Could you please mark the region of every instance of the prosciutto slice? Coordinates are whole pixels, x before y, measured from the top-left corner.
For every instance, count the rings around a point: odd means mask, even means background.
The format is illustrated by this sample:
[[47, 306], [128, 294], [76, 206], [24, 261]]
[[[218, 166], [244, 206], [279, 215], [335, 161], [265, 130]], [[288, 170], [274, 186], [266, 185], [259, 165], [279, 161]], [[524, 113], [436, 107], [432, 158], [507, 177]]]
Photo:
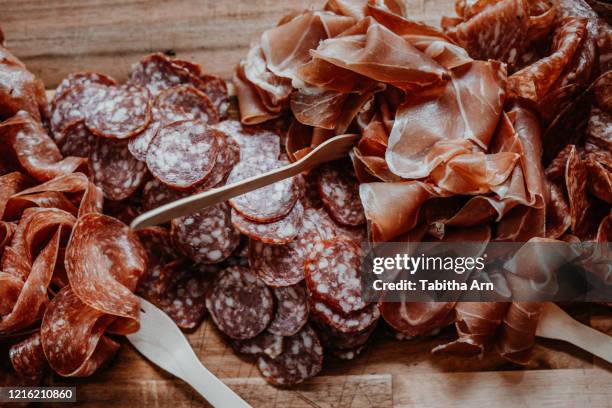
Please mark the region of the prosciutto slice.
[[497, 125], [505, 98], [505, 89], [506, 73], [502, 63], [475, 61], [456, 68], [451, 71], [451, 80], [440, 86], [428, 88], [413, 96], [405, 103], [398, 108], [385, 157], [391, 171], [401, 177], [411, 179], [426, 177], [438, 166], [461, 154], [471, 154], [479, 148], [486, 150]]

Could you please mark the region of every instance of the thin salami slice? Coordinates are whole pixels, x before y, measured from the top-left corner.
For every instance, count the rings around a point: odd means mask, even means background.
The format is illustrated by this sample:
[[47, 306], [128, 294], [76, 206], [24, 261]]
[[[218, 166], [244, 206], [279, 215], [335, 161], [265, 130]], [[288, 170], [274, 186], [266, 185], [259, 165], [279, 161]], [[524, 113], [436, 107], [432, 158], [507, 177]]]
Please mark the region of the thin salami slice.
[[296, 334], [306, 323], [308, 319], [309, 313], [308, 297], [304, 286], [300, 285], [294, 285], [294, 286], [275, 288], [272, 290], [276, 300], [276, 309], [274, 317], [267, 330], [271, 333], [282, 336], [290, 336]]
[[169, 230], [163, 227], [154, 226], [142, 229], [137, 231], [138, 236], [147, 253], [147, 271], [141, 276], [136, 289], [136, 293], [148, 300], [155, 303], [161, 294], [161, 289], [159, 286], [161, 269], [167, 264], [176, 259], [176, 253], [172, 244]]
[[151, 111], [152, 115], [152, 120], [144, 131], [135, 137], [130, 139], [129, 148], [133, 155], [141, 161], [145, 161], [148, 148], [153, 138], [160, 127], [177, 121], [186, 120], [199, 120], [210, 124], [217, 123], [219, 119], [216, 109], [205, 94], [193, 87], [189, 86], [178, 86], [162, 91], [156, 98]]
[[176, 86], [184, 84], [190, 84], [199, 79], [186, 69], [174, 63], [171, 59], [164, 55], [159, 53], [150, 55], [144, 58], [138, 63], [133, 66], [127, 83], [146, 87], [153, 96], [157, 96], [163, 90]]
[[336, 312], [323, 302], [311, 299], [310, 310], [311, 314], [332, 328], [343, 333], [354, 333], [359, 332], [367, 328], [377, 322], [380, 316], [380, 312], [376, 304], [371, 304], [360, 310], [347, 315], [343, 315]]
[[204, 181], [214, 167], [219, 148], [217, 138], [203, 122], [195, 121], [181, 121], [169, 124], [160, 128], [152, 141], [147, 153], [146, 162], [149, 169], [154, 176], [165, 184], [178, 189], [187, 189], [192, 188]]
[[208, 276], [200, 273], [182, 260], [176, 260], [165, 265], [160, 269], [158, 287], [159, 294], [156, 302], [161, 309], [172, 318], [179, 327], [186, 330], [190, 330], [195, 328], [201, 323], [204, 318], [206, 313], [205, 300], [205, 295], [212, 283]]
[[60, 148], [61, 152], [64, 156], [89, 157], [96, 142], [96, 138], [85, 125], [83, 119], [70, 124], [64, 128], [60, 135], [60, 139], [62, 143]]
[[271, 245], [252, 240], [249, 243], [249, 262], [252, 269], [267, 285], [275, 287], [291, 286], [300, 282], [304, 277], [304, 260], [316, 243], [324, 239], [330, 239], [335, 236], [334, 228], [327, 219], [321, 216], [319, 212], [323, 210], [305, 209], [300, 232], [295, 240], [286, 245]]
[[191, 86], [179, 86], [163, 91], [159, 94], [155, 103], [159, 111], [159, 115], [165, 123], [186, 119], [203, 121], [209, 124], [214, 124], [219, 122], [219, 115], [216, 109], [206, 94]]
[[324, 347], [337, 350], [351, 350], [365, 345], [369, 340], [376, 329], [378, 320], [375, 320], [373, 324], [360, 331], [356, 332], [343, 333], [335, 329], [317, 317], [313, 317], [311, 320], [313, 323]]
[[321, 371], [323, 362], [323, 349], [316, 333], [310, 326], [306, 326], [301, 331], [294, 335], [285, 339], [285, 345], [284, 352], [276, 358], [271, 358], [265, 355], [261, 355], [258, 360], [258, 368], [266, 380], [272, 384], [284, 386], [288, 386], [298, 384], [309, 378], [313, 377]]
[[103, 74], [91, 72], [70, 73], [59, 85], [55, 90], [54, 101], [67, 90], [73, 87], [82, 85], [85, 86], [92, 84], [99, 84], [109, 86], [113, 86], [117, 85], [116, 81], [112, 78]]
[[[294, 178], [289, 178], [228, 200], [230, 205], [243, 216], [251, 220], [258, 222], [271, 222], [282, 218], [291, 211], [299, 197], [299, 193]], [[234, 167], [229, 176], [227, 182], [231, 183], [240, 181], [273, 170], [285, 164], [277, 160], [265, 157], [253, 157], [246, 160], [243, 160]]]
[[229, 207], [224, 202], [214, 206], [208, 207], [201, 211], [172, 221], [171, 232], [173, 241], [179, 250], [186, 256], [196, 262], [205, 264], [212, 263], [217, 263], [227, 259], [240, 243], [240, 234], [235, 231], [231, 224]]
[[146, 269], [146, 252], [135, 233], [128, 226], [113, 218], [99, 214], [90, 213], [79, 218], [73, 230], [65, 255], [65, 266], [71, 288], [82, 302], [102, 313], [110, 314], [122, 318], [112, 324], [119, 334], [119, 328], [134, 330], [139, 314], [139, 298], [132, 294], [140, 278]]
[[70, 88], [63, 93], [53, 101], [50, 123], [51, 129], [57, 143], [61, 145], [63, 142], [61, 134], [65, 127], [76, 121], [84, 120], [85, 116], [89, 109], [98, 103], [105, 96], [104, 87], [100, 85], [94, 86], [90, 84], [89, 86], [79, 85]]
[[349, 163], [345, 163], [342, 168], [338, 165], [324, 165], [319, 173], [318, 182], [320, 196], [324, 206], [334, 220], [341, 224], [349, 226], [356, 226], [364, 224], [366, 220], [364, 211], [359, 196], [359, 182], [351, 171], [348, 170]]
[[294, 240], [299, 232], [301, 223], [303, 218], [303, 205], [298, 201], [288, 215], [280, 220], [269, 223], [258, 223], [250, 220], [244, 217], [234, 209], [232, 209], [232, 222], [235, 228], [243, 234], [255, 240], [270, 244], [280, 245], [289, 243]]
[[305, 279], [311, 296], [322, 301], [340, 313], [349, 314], [364, 308], [366, 304], [361, 295], [361, 259], [360, 248], [352, 242], [343, 237], [325, 241], [316, 244], [312, 252], [307, 256], [304, 266]]
[[240, 149], [237, 143], [232, 139], [223, 133], [211, 128], [209, 128], [216, 138], [219, 146], [219, 152], [213, 169], [210, 174], [203, 183], [198, 186], [198, 189], [202, 191], [219, 186], [225, 182], [231, 171], [240, 158]]
[[21, 377], [32, 378], [38, 378], [44, 373], [48, 366], [47, 361], [42, 348], [40, 336], [40, 332], [38, 331], [22, 341], [12, 346], [9, 351], [9, 357], [15, 370]]
[[233, 120], [227, 120], [214, 125], [213, 127], [229, 136], [237, 142], [240, 147], [240, 156], [241, 160], [245, 160], [254, 157], [260, 158], [262, 155], [274, 159], [278, 159], [280, 155], [280, 139], [278, 135], [268, 130], [255, 127], [247, 127], [242, 125], [239, 121]]
[[284, 340], [283, 336], [276, 335], [266, 331], [264, 331], [252, 339], [242, 340], [234, 340], [231, 342], [232, 346], [238, 353], [252, 355], [259, 355], [264, 354], [271, 358], [275, 358], [283, 352], [283, 346]]
[[206, 93], [217, 110], [219, 114], [220, 118], [227, 118], [230, 104], [229, 102], [227, 86], [224, 80], [215, 76], [206, 74], [201, 76], [205, 86], [201, 90]]
[[206, 298], [206, 306], [215, 324], [221, 331], [232, 339], [243, 340], [253, 338], [263, 331], [268, 325], [272, 317], [273, 309], [273, 301], [271, 292], [263, 283], [246, 268], [231, 267], [223, 271]]
[[146, 156], [151, 142], [162, 124], [159, 120], [159, 114], [157, 109], [154, 105], [151, 110], [152, 118], [147, 127], [141, 133], [129, 139], [128, 148], [129, 150], [135, 158], [141, 161], [146, 161]]
[[150, 96], [146, 88], [131, 86], [110, 87], [93, 84], [88, 87], [98, 89], [99, 97], [94, 104], [90, 103], [85, 113], [85, 124], [95, 134], [102, 137], [114, 139], [127, 139], [136, 135], [143, 131], [151, 120], [151, 111]]
[[111, 200], [122, 200], [129, 197], [141, 186], [145, 179], [147, 174], [147, 169], [145, 164], [135, 159], [130, 153], [127, 147], [127, 141], [117, 141], [100, 138], [96, 138], [96, 143], [91, 155], [91, 165], [94, 171], [94, 181], [102, 190], [105, 197]]
[[143, 188], [142, 201], [143, 210], [147, 211], [184, 197], [192, 193], [190, 190], [175, 190], [162, 183], [156, 179], [151, 179], [145, 183]]

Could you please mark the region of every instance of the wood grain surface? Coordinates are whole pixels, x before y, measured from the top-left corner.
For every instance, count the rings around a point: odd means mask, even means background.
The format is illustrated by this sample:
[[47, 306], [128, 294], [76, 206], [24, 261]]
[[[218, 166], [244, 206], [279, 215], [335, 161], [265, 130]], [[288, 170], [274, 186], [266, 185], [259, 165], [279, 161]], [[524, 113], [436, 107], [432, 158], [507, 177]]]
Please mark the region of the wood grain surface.
[[[553, 341], [541, 341], [535, 346], [533, 362], [524, 371], [489, 352], [481, 359], [464, 359], [445, 356], [432, 356], [428, 350], [452, 337], [452, 329], [445, 330], [436, 338], [397, 342], [380, 333], [365, 354], [350, 362], [327, 361], [321, 375], [291, 390], [283, 390], [269, 386], [261, 378], [252, 360], [238, 356], [222, 341], [215, 328], [208, 321], [187, 337], [205, 365], [255, 407], [448, 407], [612, 407], [612, 367], [571, 346]], [[51, 88], [70, 72], [85, 70], [99, 71], [123, 80], [132, 63], [148, 53], [158, 51], [170, 52], [201, 63], [210, 72], [229, 78], [235, 65], [258, 35], [290, 10], [321, 5], [324, 1], [277, 0], [0, 0], [0, 25], [5, 33], [8, 46]], [[180, 407], [202, 406], [202, 400], [187, 386], [161, 371], [145, 360], [126, 343], [109, 367], [86, 379], [48, 378], [50, 384], [76, 385], [78, 405], [97, 407], [115, 406]], [[452, 0], [406, 0], [414, 18], [437, 24], [442, 14], [452, 14]], [[612, 334], [612, 320], [605, 310], [579, 306], [574, 314], [601, 330]]]

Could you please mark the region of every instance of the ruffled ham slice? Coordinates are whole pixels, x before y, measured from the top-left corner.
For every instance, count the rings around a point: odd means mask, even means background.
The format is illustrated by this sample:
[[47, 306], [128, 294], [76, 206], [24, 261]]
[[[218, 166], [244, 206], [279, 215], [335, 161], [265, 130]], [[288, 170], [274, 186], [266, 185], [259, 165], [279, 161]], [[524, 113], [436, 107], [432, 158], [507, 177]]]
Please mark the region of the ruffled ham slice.
[[505, 98], [505, 87], [506, 73], [502, 64], [495, 62], [474, 61], [452, 70], [452, 78], [446, 84], [427, 89], [412, 97], [398, 109], [389, 140], [385, 158], [391, 171], [399, 176], [410, 179], [426, 177], [438, 166], [460, 154], [469, 154], [480, 149], [486, 149], [496, 128]]

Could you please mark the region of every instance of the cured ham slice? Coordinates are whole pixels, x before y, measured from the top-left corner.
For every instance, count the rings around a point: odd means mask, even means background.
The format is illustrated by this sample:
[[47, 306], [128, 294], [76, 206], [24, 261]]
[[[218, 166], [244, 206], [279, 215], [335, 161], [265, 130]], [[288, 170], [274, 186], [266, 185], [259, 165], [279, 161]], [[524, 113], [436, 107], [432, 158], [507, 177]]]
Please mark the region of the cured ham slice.
[[[401, 177], [414, 179], [428, 176], [434, 168], [460, 154], [469, 154], [478, 147], [486, 150], [497, 125], [505, 98], [505, 86], [506, 74], [503, 66], [495, 62], [475, 61], [453, 69], [451, 80], [443, 85], [427, 89], [412, 97], [398, 109], [389, 140], [385, 158], [391, 171]], [[474, 93], [474, 89], [479, 89], [479, 93]]]
[[483, 355], [485, 346], [491, 341], [505, 314], [509, 304], [501, 302], [458, 302], [455, 308], [456, 318], [455, 323], [458, 335], [458, 339], [452, 342], [437, 347], [432, 350], [435, 353], [444, 353], [455, 354], [463, 356]]
[[443, 80], [447, 75], [445, 69], [419, 51], [399, 36], [373, 20], [366, 18], [349, 30], [337, 37], [323, 41], [312, 53], [315, 58], [319, 58], [339, 67], [352, 71], [378, 81], [391, 84], [401, 89], [408, 89], [415, 86], [422, 86]]
[[542, 303], [528, 302], [513, 302], [509, 307], [507, 312], [503, 320], [500, 338], [497, 348], [502, 356], [518, 364], [526, 364], [529, 360], [530, 351], [535, 341], [535, 332], [537, 327], [538, 319], [542, 307]]

